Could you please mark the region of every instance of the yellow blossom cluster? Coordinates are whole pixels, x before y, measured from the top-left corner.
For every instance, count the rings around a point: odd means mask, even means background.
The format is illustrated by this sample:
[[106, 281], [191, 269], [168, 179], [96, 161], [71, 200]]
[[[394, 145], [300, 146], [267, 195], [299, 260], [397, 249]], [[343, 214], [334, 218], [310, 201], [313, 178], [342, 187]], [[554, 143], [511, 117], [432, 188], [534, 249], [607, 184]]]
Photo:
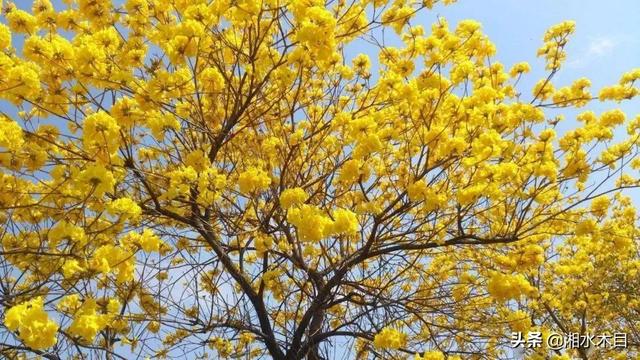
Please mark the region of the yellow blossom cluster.
[[401, 348], [405, 346], [407, 342], [407, 335], [394, 328], [390, 327], [385, 327], [379, 332], [375, 335], [373, 343], [376, 348], [383, 349], [397, 349]]
[[568, 36], [572, 34], [575, 30], [576, 25], [574, 21], [565, 21], [556, 25], [555, 25], [548, 29], [544, 36], [544, 45], [538, 49], [538, 55], [545, 57], [547, 64], [547, 69], [552, 70], [557, 70], [566, 59], [566, 53], [564, 48], [568, 40]]
[[239, 188], [242, 193], [249, 193], [266, 189], [271, 183], [271, 179], [265, 171], [255, 167], [250, 167], [244, 172], [240, 174], [238, 180], [238, 184]]
[[337, 209], [332, 212], [331, 217], [319, 208], [312, 205], [303, 204], [303, 205], [289, 209], [287, 216], [287, 220], [295, 226], [302, 241], [317, 242], [329, 236], [342, 234], [347, 235], [352, 235], [358, 232], [360, 228], [356, 214], [349, 210], [345, 209]]
[[489, 279], [487, 286], [488, 291], [497, 301], [503, 301], [511, 299], [518, 299], [522, 296], [532, 296], [536, 293], [535, 289], [523, 275], [519, 274], [506, 274], [495, 272]]
[[80, 337], [83, 341], [91, 343], [99, 332], [103, 330], [110, 322], [112, 320], [113, 314], [119, 311], [119, 304], [117, 300], [111, 299], [108, 305], [111, 314], [102, 314], [98, 312], [97, 313], [98, 307], [96, 300], [91, 298], [83, 300], [81, 305], [74, 311], [74, 319], [73, 321], [67, 330], [70, 335]]
[[287, 189], [282, 192], [279, 199], [281, 205], [284, 209], [288, 209], [294, 206], [297, 206], [302, 204], [307, 200], [308, 196], [304, 189], [297, 187], [298, 188]]
[[44, 311], [44, 299], [41, 297], [37, 297], [30, 300], [11, 307], [5, 312], [4, 323], [9, 330], [19, 332], [19, 336], [26, 345], [34, 349], [45, 349], [57, 344], [57, 331], [59, 327], [54, 321], [50, 319], [46, 311]]

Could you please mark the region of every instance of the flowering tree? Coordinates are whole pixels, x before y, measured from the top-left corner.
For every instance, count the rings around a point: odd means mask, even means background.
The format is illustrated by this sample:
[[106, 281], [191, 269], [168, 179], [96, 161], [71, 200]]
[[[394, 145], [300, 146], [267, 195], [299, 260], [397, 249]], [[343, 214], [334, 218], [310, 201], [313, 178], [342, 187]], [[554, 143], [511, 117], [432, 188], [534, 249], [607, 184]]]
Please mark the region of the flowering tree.
[[[199, 0], [66, 0], [64, 8], [54, 8], [48, 0], [36, 0], [30, 11], [5, 2], [0, 30], [0, 98], [4, 100], [0, 122], [0, 354], [3, 358], [96, 359], [168, 358], [383, 359], [493, 359], [514, 357], [508, 341], [511, 332], [602, 334], [625, 332], [630, 336], [627, 350], [584, 346], [568, 350], [544, 346], [524, 350], [530, 359], [627, 358], [638, 354], [639, 273], [637, 214], [622, 190], [638, 187], [640, 116], [628, 121], [623, 111], [581, 111], [571, 130], [555, 132], [559, 119], [544, 112], [550, 108], [585, 108], [594, 101], [623, 101], [638, 95], [639, 68], [623, 75], [620, 82], [591, 95], [586, 77], [556, 89], [552, 81], [565, 59], [564, 47], [575, 25], [567, 21], [548, 29], [538, 55], [545, 58], [549, 75], [529, 90], [516, 86], [529, 70], [528, 63], [517, 63], [508, 72], [494, 57], [495, 49], [477, 22], [468, 20], [451, 27], [442, 18], [427, 31], [410, 20], [420, 11], [428, 11], [435, 1]], [[389, 27], [402, 39], [400, 47], [384, 46], [381, 35]], [[369, 54], [349, 55], [350, 43], [368, 41]]]

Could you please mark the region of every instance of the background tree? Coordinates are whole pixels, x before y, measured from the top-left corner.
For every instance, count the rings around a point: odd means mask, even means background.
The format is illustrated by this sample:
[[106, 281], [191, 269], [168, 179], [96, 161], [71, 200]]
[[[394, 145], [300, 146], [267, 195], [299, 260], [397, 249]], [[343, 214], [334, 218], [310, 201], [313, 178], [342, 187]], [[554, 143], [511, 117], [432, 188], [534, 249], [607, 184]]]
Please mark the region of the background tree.
[[[594, 97], [585, 78], [556, 89], [551, 82], [566, 58], [564, 48], [575, 24], [567, 21], [548, 29], [538, 54], [546, 59], [549, 75], [529, 91], [516, 88], [530, 66], [521, 62], [508, 71], [494, 59], [495, 49], [476, 21], [464, 20], [451, 28], [443, 18], [427, 30], [410, 22], [418, 11], [428, 11], [436, 1], [130, 0], [115, 4], [107, 0], [77, 0], [57, 9], [47, 0], [37, 0], [30, 11], [5, 3], [0, 31], [0, 97], [12, 104], [0, 120], [0, 219], [2, 223], [0, 261], [0, 354], [6, 358], [190, 358], [336, 359], [340, 358], [493, 359], [514, 357], [508, 343], [511, 331], [571, 334], [628, 332], [630, 348], [526, 349], [529, 359], [626, 358], [637, 355], [638, 284], [637, 213], [621, 190], [638, 187], [640, 116], [628, 121], [623, 111], [580, 112], [574, 129], [556, 134], [557, 119], [544, 114], [547, 108], [582, 108], [597, 100], [627, 100], [637, 95], [640, 70], [632, 71]], [[368, 41], [376, 51], [349, 59], [344, 51], [354, 40]], [[398, 33], [402, 47], [386, 47], [380, 36], [386, 27]]]

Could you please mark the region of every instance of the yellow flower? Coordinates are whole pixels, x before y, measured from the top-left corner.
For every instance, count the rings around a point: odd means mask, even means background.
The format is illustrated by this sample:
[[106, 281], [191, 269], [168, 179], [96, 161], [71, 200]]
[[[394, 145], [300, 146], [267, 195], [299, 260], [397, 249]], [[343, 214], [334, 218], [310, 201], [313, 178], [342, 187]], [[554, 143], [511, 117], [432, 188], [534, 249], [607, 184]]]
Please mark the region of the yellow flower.
[[20, 339], [29, 347], [38, 350], [46, 349], [56, 344], [57, 340], [56, 335], [57, 335], [58, 325], [48, 317], [48, 314], [44, 311], [43, 306], [44, 301], [42, 297], [37, 297], [29, 301], [18, 304], [8, 309], [5, 314], [4, 323], [7, 328], [12, 331], [18, 331]]
[[154, 113], [146, 118], [146, 125], [151, 129], [153, 137], [161, 141], [164, 139], [164, 135], [166, 131], [171, 130], [177, 131], [181, 128], [180, 123], [176, 117], [170, 114], [166, 114]]
[[456, 29], [455, 33], [459, 36], [465, 38], [470, 37], [475, 34], [480, 30], [482, 26], [479, 22], [474, 20], [467, 19], [459, 22]]
[[160, 323], [156, 321], [151, 321], [153, 322], [150, 322], [147, 328], [149, 331], [153, 333], [157, 333], [159, 331], [160, 327]]
[[133, 279], [135, 263], [135, 257], [127, 250], [119, 246], [107, 244], [96, 249], [90, 261], [90, 268], [101, 273], [108, 274], [115, 270], [118, 273], [116, 279], [118, 283], [122, 283], [127, 282]]
[[83, 272], [85, 269], [81, 267], [79, 262], [77, 260], [73, 259], [71, 260], [65, 261], [65, 262], [62, 268], [63, 276], [64, 274], [65, 279], [70, 279], [76, 274], [79, 272]]
[[82, 303], [79, 294], [71, 294], [62, 298], [60, 302], [58, 303], [57, 308], [59, 310], [65, 312], [74, 312], [80, 307]]
[[122, 97], [117, 100], [110, 110], [111, 116], [117, 121], [118, 125], [129, 126], [134, 124], [134, 123], [143, 119], [143, 114], [140, 110], [135, 100], [129, 97]]
[[409, 185], [407, 188], [407, 193], [409, 197], [412, 201], [424, 201], [423, 208], [424, 211], [430, 211], [435, 210], [445, 205], [447, 200], [445, 195], [437, 192], [434, 186], [427, 185], [425, 181], [421, 180]]
[[271, 179], [268, 174], [268, 173], [258, 168], [251, 166], [245, 171], [240, 174], [238, 180], [238, 184], [241, 192], [245, 194], [251, 193], [256, 191], [260, 191], [268, 188], [271, 183]]
[[198, 172], [201, 172], [208, 168], [211, 165], [207, 155], [202, 149], [198, 149], [187, 154], [184, 161], [185, 165], [194, 169]]
[[606, 215], [607, 212], [610, 205], [610, 200], [607, 196], [603, 195], [598, 197], [592, 201], [591, 206], [591, 212], [596, 216], [600, 217]]
[[542, 264], [545, 259], [544, 254], [544, 250], [541, 246], [532, 244], [526, 246], [516, 255], [517, 257], [516, 266], [522, 269], [532, 268]]
[[[354, 341], [354, 353], [369, 357], [455, 360], [446, 350], [470, 350], [469, 357], [498, 358], [506, 353], [505, 330], [526, 331], [536, 323], [546, 333], [559, 330], [554, 322], [545, 322], [542, 300], [571, 326], [587, 311], [590, 329], [624, 328], [640, 304], [622, 285], [635, 283], [640, 270], [636, 204], [620, 192], [638, 185], [640, 117], [628, 119], [622, 110], [596, 112], [578, 109], [593, 102], [591, 82], [581, 76], [566, 84], [552, 83], [549, 76], [522, 83], [518, 79], [533, 69], [526, 61], [504, 66], [478, 21], [463, 20], [453, 29], [440, 17], [430, 28], [413, 20], [420, 11], [456, 0], [40, 0], [26, 1], [6, 0], [0, 18], [0, 109], [0, 150], [0, 242], [7, 309], [1, 311], [14, 358], [29, 349], [42, 356], [57, 348], [69, 358], [103, 350], [161, 358], [202, 339], [220, 358], [242, 352], [249, 358], [267, 356], [262, 336], [225, 327], [250, 329], [255, 313], [245, 306], [203, 308], [202, 297], [226, 297], [241, 305], [254, 296], [261, 298], [278, 335], [299, 319], [296, 304], [307, 307], [320, 293], [328, 310], [305, 330], [340, 328], [354, 332], [363, 314], [377, 332]], [[553, 75], [565, 61], [572, 21], [550, 27], [538, 54]], [[624, 101], [640, 94], [640, 69], [632, 69], [598, 93], [602, 100]], [[362, 41], [377, 44], [356, 55], [347, 50]], [[219, 323], [207, 339], [193, 331]], [[55, 344], [59, 321], [66, 344]], [[395, 29], [397, 41], [387, 42], [381, 36]], [[432, 341], [451, 335], [439, 349]], [[56, 307], [45, 313], [47, 300]], [[226, 323], [219, 315], [229, 309]], [[327, 338], [316, 345], [331, 346]], [[373, 312], [368, 305], [385, 307]]]
[[139, 244], [145, 252], [159, 252], [160, 248], [163, 243], [162, 240], [149, 229], [145, 229], [138, 239]]
[[334, 220], [330, 227], [330, 232], [334, 234], [338, 234], [353, 235], [357, 233], [360, 228], [356, 214], [349, 210], [345, 209], [337, 209], [331, 214]]
[[361, 161], [356, 159], [352, 159], [345, 162], [341, 167], [339, 175], [338, 180], [345, 183], [350, 184], [355, 182], [362, 178], [363, 182], [365, 180], [367, 173], [363, 167]]
[[202, 85], [207, 92], [211, 93], [215, 93], [221, 90], [225, 85], [225, 81], [223, 76], [218, 69], [213, 67], [209, 67], [204, 69], [200, 75], [200, 78], [202, 82]]
[[100, 314], [96, 312], [97, 306], [95, 299], [87, 298], [84, 301], [81, 307], [75, 312], [73, 321], [67, 330], [68, 333], [73, 336], [77, 336], [81, 338], [85, 341], [91, 343], [97, 334], [107, 326], [108, 319], [108, 315]]
[[524, 73], [528, 73], [530, 70], [530, 65], [526, 62], [521, 62], [514, 64], [512, 68], [510, 70], [509, 75], [512, 77], [516, 77]]
[[105, 146], [111, 154], [113, 152], [119, 147], [120, 128], [115, 119], [108, 114], [102, 111], [100, 111], [87, 117], [83, 124], [83, 143], [86, 149], [91, 150]]
[[12, 42], [11, 33], [9, 29], [6, 25], [0, 23], [0, 50], [4, 50], [9, 48], [10, 47]]
[[358, 54], [352, 61], [354, 67], [357, 74], [361, 76], [367, 76], [370, 68], [371, 64], [370, 58], [365, 54]]
[[614, 85], [612, 86], [607, 86], [602, 88], [599, 93], [599, 100], [603, 101], [608, 100], [614, 100], [618, 102], [625, 100], [630, 99], [638, 95], [640, 91], [637, 88], [620, 85]]
[[337, 21], [331, 13], [322, 6], [313, 6], [306, 9], [305, 16], [298, 19], [300, 20], [295, 34], [295, 38], [310, 49], [313, 54], [318, 56], [320, 59], [325, 60], [332, 54], [332, 50], [335, 45], [335, 38], [333, 35]]
[[122, 306], [121, 302], [117, 299], [116, 298], [112, 298], [108, 300], [107, 307], [106, 306], [108, 314], [118, 314], [120, 311]]
[[266, 251], [270, 250], [273, 244], [273, 240], [271, 236], [267, 234], [259, 233], [255, 236], [254, 240], [256, 252], [260, 255], [264, 254]]
[[508, 323], [511, 330], [516, 332], [527, 333], [531, 327], [531, 323], [530, 316], [527, 312], [520, 310], [514, 311], [509, 311], [506, 317], [506, 322]]
[[16, 151], [21, 148], [21, 147], [24, 142], [23, 135], [23, 131], [19, 124], [14, 121], [3, 115], [0, 115], [0, 147], [3, 147], [11, 151]]
[[622, 124], [626, 118], [625, 114], [619, 109], [607, 111], [601, 114], [600, 119], [600, 124], [606, 127], [610, 127]]
[[72, 224], [64, 220], [62, 220], [49, 230], [48, 237], [49, 242], [52, 247], [57, 246], [62, 240], [67, 239], [72, 243], [76, 243], [80, 247], [85, 245], [87, 243], [88, 239], [83, 228]]
[[29, 34], [33, 34], [37, 28], [37, 19], [32, 15], [28, 13], [23, 10], [13, 8], [6, 16], [7, 21], [9, 26], [13, 32], [24, 33]]
[[490, 295], [499, 301], [505, 301], [509, 299], [516, 299], [524, 295], [530, 296], [535, 293], [535, 289], [522, 274], [516, 274], [510, 275], [495, 272], [490, 278], [487, 286]]
[[407, 341], [407, 335], [393, 328], [389, 327], [384, 327], [379, 333], [375, 335], [373, 343], [376, 348], [381, 349], [397, 349], [401, 348], [405, 346]]
[[107, 210], [110, 214], [115, 215], [119, 215], [120, 219], [125, 220], [129, 219], [133, 221], [137, 221], [140, 217], [142, 210], [135, 201], [127, 197], [123, 197], [115, 200], [107, 204]]
[[292, 224], [296, 226], [301, 241], [307, 241], [316, 242], [321, 240], [327, 236], [331, 229], [332, 223], [331, 219], [326, 216], [318, 207], [305, 204], [299, 207], [290, 209], [287, 215], [287, 220]]
[[93, 190], [93, 194], [97, 197], [103, 196], [106, 192], [112, 192], [115, 184], [115, 179], [112, 173], [103, 166], [99, 164], [87, 166], [85, 170], [81, 171], [78, 177], [78, 181], [82, 184], [85, 189], [89, 190]]
[[289, 189], [285, 189], [281, 194], [279, 200], [281, 205], [283, 209], [288, 209], [294, 206], [300, 205], [306, 201], [308, 197], [307, 193], [300, 187]]

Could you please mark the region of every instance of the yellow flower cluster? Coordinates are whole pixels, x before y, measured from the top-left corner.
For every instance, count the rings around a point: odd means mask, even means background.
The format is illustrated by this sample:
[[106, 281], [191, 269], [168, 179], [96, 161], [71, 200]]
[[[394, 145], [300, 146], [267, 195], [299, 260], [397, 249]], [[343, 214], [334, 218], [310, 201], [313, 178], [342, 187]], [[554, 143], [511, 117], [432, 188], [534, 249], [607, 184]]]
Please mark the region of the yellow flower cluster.
[[153, 137], [161, 141], [164, 140], [165, 132], [171, 130], [177, 131], [181, 127], [180, 123], [176, 117], [169, 114], [152, 113], [146, 120], [146, 124], [152, 132]]
[[513, 65], [508, 74], [512, 77], [516, 77], [521, 75], [522, 74], [530, 72], [530, 65], [526, 62], [520, 62]]
[[77, 246], [82, 247], [87, 243], [88, 239], [83, 228], [79, 226], [74, 225], [64, 220], [62, 220], [50, 229], [48, 235], [48, 239], [51, 247], [55, 247], [63, 240], [67, 239], [73, 244], [77, 244]]
[[581, 78], [573, 82], [571, 86], [567, 86], [556, 90], [551, 96], [553, 103], [560, 107], [566, 107], [570, 106], [581, 107], [587, 104], [591, 99], [591, 95], [586, 89], [591, 86], [591, 82], [586, 78]]
[[505, 301], [511, 299], [517, 299], [524, 295], [528, 296], [532, 296], [535, 294], [536, 290], [522, 274], [504, 274], [496, 272], [489, 279], [487, 286], [488, 291], [490, 295], [499, 301]]
[[11, 34], [10, 30], [9, 29], [6, 25], [2, 24], [0, 24], [0, 50], [4, 50], [10, 47], [12, 43]]
[[170, 172], [167, 175], [169, 179], [169, 187], [166, 192], [162, 194], [162, 198], [173, 199], [180, 197], [188, 197], [193, 182], [197, 179], [198, 175], [195, 169], [190, 166], [182, 166]]
[[[603, 87], [599, 94], [599, 98], [601, 101], [610, 100], [614, 100], [618, 102], [630, 99], [636, 96], [640, 93], [640, 89], [637, 85], [637, 80], [640, 79], [640, 67], [623, 74], [619, 81], [619, 83], [615, 85]], [[636, 84], [636, 86], [632, 85]]]
[[65, 279], [72, 279], [76, 274], [84, 272], [86, 269], [82, 266], [81, 266], [79, 261], [74, 259], [70, 259], [65, 261], [62, 267], [62, 273]]
[[294, 17], [298, 23], [295, 38], [310, 49], [313, 54], [320, 60], [327, 60], [332, 55], [335, 44], [334, 30], [337, 22], [333, 15], [323, 6], [310, 6], [302, 10], [298, 15]]
[[545, 43], [538, 51], [538, 56], [544, 56], [547, 63], [546, 67], [550, 70], [557, 70], [566, 59], [566, 52], [564, 48], [568, 40], [568, 36], [572, 34], [575, 30], [575, 21], [565, 21], [549, 28], [545, 34], [544, 39]]
[[498, 264], [506, 269], [514, 271], [521, 271], [529, 269], [534, 269], [545, 261], [544, 248], [539, 245], [531, 244], [520, 247], [512, 253], [506, 256], [498, 256], [496, 260]]
[[115, 200], [107, 204], [106, 208], [109, 213], [113, 215], [117, 215], [122, 220], [127, 220], [136, 221], [141, 217], [142, 209], [132, 199], [127, 197], [123, 197]]
[[[441, 351], [433, 350], [423, 353], [422, 355], [418, 354], [415, 355], [414, 360], [445, 360], [445, 356]], [[460, 360], [460, 356], [448, 356], [446, 359], [455, 360]]]
[[258, 233], [255, 237], [255, 239], [254, 239], [256, 251], [259, 256], [264, 254], [267, 251], [273, 246], [273, 241], [272, 237], [267, 234], [262, 233]]
[[77, 180], [81, 188], [87, 193], [93, 193], [94, 196], [99, 197], [103, 196], [105, 193], [113, 191], [115, 184], [115, 179], [112, 173], [102, 165], [98, 164], [90, 165], [78, 174]]
[[414, 8], [404, 2], [400, 1], [401, 2], [394, 2], [394, 6], [391, 7], [383, 13], [382, 18], [383, 23], [387, 24], [393, 28], [396, 33], [400, 34], [403, 28], [408, 24], [411, 19], [415, 14]]
[[103, 111], [100, 111], [87, 117], [83, 124], [83, 142], [85, 149], [92, 153], [97, 150], [105, 148], [108, 152], [110, 154], [117, 150], [119, 145], [120, 129], [115, 119], [111, 116]]
[[623, 124], [626, 119], [626, 115], [619, 109], [616, 109], [608, 111], [602, 113], [599, 120], [600, 125], [604, 127], [612, 127]]
[[11, 307], [6, 311], [4, 321], [5, 326], [10, 330], [19, 332], [19, 337], [29, 347], [37, 350], [49, 348], [57, 343], [57, 331], [59, 327], [48, 315], [43, 309], [44, 301], [43, 297], [36, 297], [30, 300]]
[[158, 252], [162, 249], [165, 244], [151, 229], [144, 229], [142, 233], [133, 232], [129, 232], [122, 240], [123, 244], [129, 245], [130, 244], [138, 246], [145, 252]]
[[[98, 306], [95, 299], [91, 298], [88, 298], [83, 301], [81, 305], [74, 314], [73, 321], [67, 330], [70, 335], [80, 337], [85, 342], [92, 343], [95, 337], [95, 336], [107, 326], [112, 317], [107, 314], [101, 314], [97, 312]], [[115, 303], [112, 308], [117, 308]]]
[[405, 346], [407, 342], [407, 335], [394, 328], [390, 327], [384, 327], [380, 332], [375, 335], [373, 342], [374, 346], [379, 349], [397, 349], [401, 348]]
[[208, 167], [198, 174], [197, 188], [198, 192], [198, 203], [205, 206], [209, 206], [219, 199], [221, 193], [227, 183], [227, 179], [225, 175], [218, 172], [218, 170], [212, 167]]
[[234, 350], [233, 344], [227, 339], [222, 338], [218, 337], [215, 337], [208, 340], [208, 346], [212, 349], [216, 349], [216, 350], [221, 358], [225, 358], [231, 356]]
[[504, 314], [504, 317], [509, 326], [512, 331], [526, 333], [529, 331], [532, 325], [529, 315], [525, 312], [521, 310], [516, 310], [514, 311], [506, 311], [506, 314]]
[[544, 254], [544, 250], [541, 246], [537, 245], [526, 245], [517, 255], [516, 267], [524, 269], [531, 268], [535, 267], [543, 263], [545, 259]]
[[412, 201], [420, 201], [424, 202], [423, 207], [424, 211], [430, 211], [435, 210], [445, 205], [447, 201], [447, 199], [445, 195], [437, 191], [434, 185], [430, 186], [423, 180], [410, 184], [407, 188], [407, 193], [409, 197]]
[[368, 166], [360, 160], [356, 159], [352, 159], [347, 161], [342, 165], [341, 170], [338, 177], [339, 181], [349, 184], [354, 183], [358, 181], [366, 181], [369, 176], [370, 170]]
[[610, 199], [606, 196], [600, 196], [598, 197], [592, 201], [591, 206], [591, 211], [595, 216], [600, 217], [605, 216], [610, 206]]
[[285, 291], [285, 287], [280, 280], [280, 276], [282, 275], [282, 270], [278, 269], [273, 270], [269, 270], [265, 272], [262, 276], [261, 281], [265, 288], [273, 293], [274, 297], [281, 300]]
[[279, 200], [281, 205], [283, 209], [288, 209], [294, 206], [297, 206], [302, 204], [307, 200], [308, 196], [304, 189], [297, 187], [298, 188], [286, 189], [281, 193]]
[[31, 34], [35, 32], [37, 28], [37, 20], [34, 16], [23, 10], [15, 8], [15, 5], [7, 7], [9, 11], [6, 15], [6, 18], [11, 31], [21, 33]]
[[305, 204], [288, 209], [287, 220], [296, 227], [300, 241], [317, 242], [329, 236], [342, 234], [347, 236], [356, 234], [359, 230], [358, 220], [356, 214], [349, 210], [345, 209], [337, 209], [332, 212], [333, 219], [325, 214], [321, 209], [313, 205]]
[[126, 249], [120, 246], [109, 244], [105, 244], [96, 249], [90, 261], [90, 268], [103, 274], [108, 274], [114, 271], [117, 272], [116, 280], [120, 283], [131, 281], [133, 279], [135, 264], [133, 255]]
[[330, 218], [324, 214], [322, 210], [315, 206], [304, 204], [302, 206], [290, 209], [287, 215], [287, 220], [297, 228], [298, 234], [301, 241], [317, 242], [330, 235], [330, 233], [332, 222]]
[[369, 72], [371, 65], [371, 61], [369, 57], [365, 54], [359, 54], [353, 58], [352, 62], [354, 69], [359, 76], [366, 78], [370, 76]]
[[0, 146], [12, 151], [16, 151], [21, 147], [24, 142], [22, 129], [19, 124], [14, 121], [3, 115], [0, 115]]
[[349, 210], [345, 209], [337, 209], [332, 212], [333, 221], [330, 225], [330, 230], [329, 230], [331, 234], [339, 234], [352, 235], [357, 233], [360, 228], [356, 214]]
[[252, 166], [240, 174], [238, 178], [238, 184], [239, 188], [242, 193], [247, 194], [263, 190], [269, 187], [271, 183], [271, 179], [268, 174], [268, 173], [261, 169]]

